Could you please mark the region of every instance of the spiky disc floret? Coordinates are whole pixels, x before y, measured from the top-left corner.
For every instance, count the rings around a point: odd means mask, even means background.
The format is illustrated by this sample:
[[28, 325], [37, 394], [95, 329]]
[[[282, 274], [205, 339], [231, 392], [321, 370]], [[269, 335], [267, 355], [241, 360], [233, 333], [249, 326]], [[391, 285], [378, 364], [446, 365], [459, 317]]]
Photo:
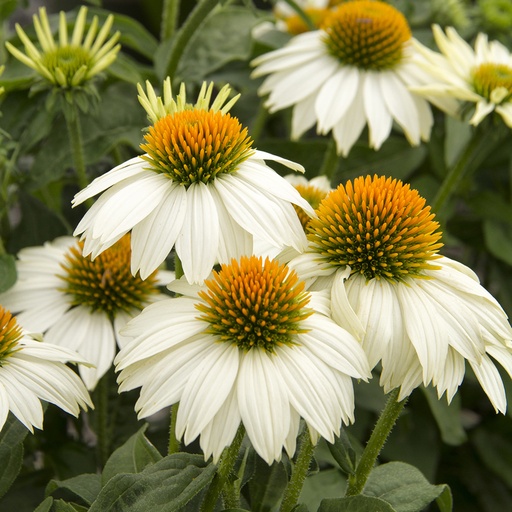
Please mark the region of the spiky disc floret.
[[438, 268], [431, 262], [440, 256], [436, 253], [442, 245], [439, 241], [442, 235], [438, 230], [439, 226], [425, 201], [416, 190], [396, 179], [374, 176], [367, 176], [348, 181], [345, 186], [341, 185], [324, 199], [317, 210], [318, 217], [311, 220], [308, 229], [308, 238], [312, 242], [313, 248], [332, 264], [338, 266], [350, 266], [353, 273], [360, 273], [368, 279], [379, 278], [402, 281], [407, 276], [422, 277], [422, 270]]
[[301, 321], [312, 315], [312, 310], [307, 308], [310, 298], [308, 293], [304, 291], [304, 283], [299, 280], [297, 274], [278, 262], [267, 258], [263, 263], [261, 257], [241, 257], [240, 263], [234, 260], [228, 265], [223, 265], [219, 272], [215, 272], [213, 278], [205, 282], [207, 288], [198, 294], [206, 302], [196, 304], [197, 308], [202, 314], [199, 318], [209, 324], [206, 328], [207, 332], [215, 335], [221, 341], [237, 344], [240, 349], [247, 351], [253, 348], [260, 348], [271, 353], [281, 344], [294, 344], [293, 335], [308, 331], [300, 327]]
[[67, 284], [62, 290], [73, 297], [73, 305], [81, 305], [89, 308], [94, 311], [102, 311], [114, 317], [117, 311], [131, 312], [135, 309], [140, 310], [146, 305], [150, 296], [158, 291], [155, 272], [145, 280], [141, 279], [139, 274], [133, 276], [130, 270], [131, 251], [130, 246], [130, 235], [128, 234], [93, 260], [82, 255], [83, 243], [80, 242], [70, 248], [66, 256], [66, 263], [62, 264], [63, 274], [58, 276]]
[[352, 1], [343, 3], [328, 16], [324, 20], [322, 27], [327, 34], [325, 42], [330, 53], [345, 65], [352, 65], [362, 69], [379, 70], [392, 68], [402, 60], [403, 52], [403, 44], [411, 38], [411, 32], [405, 17], [395, 8], [385, 3], [378, 1]]
[[170, 114], [160, 119], [149, 129], [149, 133], [145, 135], [146, 144], [140, 146], [148, 154], [143, 157], [155, 171], [163, 173], [188, 188], [194, 182], [210, 183], [218, 174], [235, 172], [239, 165], [254, 152], [251, 148], [252, 140], [237, 119], [220, 111], [193, 109]]

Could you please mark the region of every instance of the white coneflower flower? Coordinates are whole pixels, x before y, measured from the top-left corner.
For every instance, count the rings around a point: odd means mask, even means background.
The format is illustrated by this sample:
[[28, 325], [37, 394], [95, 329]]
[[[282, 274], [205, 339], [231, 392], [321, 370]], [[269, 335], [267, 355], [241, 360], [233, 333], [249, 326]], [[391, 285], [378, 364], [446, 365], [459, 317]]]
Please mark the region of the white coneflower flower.
[[[470, 269], [459, 263], [438, 254], [441, 245], [439, 227], [424, 199], [413, 189], [396, 179], [366, 176], [341, 185], [322, 201], [308, 227], [309, 249], [289, 263], [312, 289], [330, 289], [332, 317], [343, 325], [352, 325], [351, 331], [361, 333], [363, 346], [372, 368], [381, 361], [381, 384], [386, 392], [400, 387], [400, 401], [420, 384], [436, 386], [439, 396], [446, 392], [448, 400], [452, 399], [464, 377], [467, 360], [496, 410], [504, 412], [506, 408], [505, 390], [494, 361], [496, 360], [512, 375], [512, 331], [503, 310], [494, 298], [480, 285], [476, 276]], [[354, 320], [353, 311], [360, 320]]]
[[61, 11], [59, 17], [59, 26], [58, 41], [54, 39], [45, 8], [41, 7], [39, 11], [39, 16], [33, 15], [33, 21], [40, 48], [38, 49], [25, 33], [19, 24], [16, 24], [16, 31], [25, 48], [25, 54], [8, 41], [6, 45], [13, 56], [27, 66], [33, 69], [41, 76], [54, 86], [62, 88], [72, 88], [82, 85], [107, 68], [115, 60], [120, 49], [120, 45], [116, 44], [120, 36], [118, 31], [108, 40], [110, 30], [114, 19], [113, 15], [109, 15], [98, 33], [98, 17], [94, 16], [89, 29], [85, 35], [87, 8], [83, 5], [79, 10], [71, 37], [68, 34], [65, 11]]
[[66, 412], [78, 417], [81, 408], [93, 407], [89, 395], [83, 383], [74, 371], [65, 364], [69, 362], [86, 363], [86, 361], [73, 351], [44, 342], [39, 341], [31, 335], [27, 334], [10, 312], [0, 305], [0, 430], [2, 430], [10, 410], [32, 433], [34, 427], [39, 429], [43, 428], [43, 419], [44, 415], [41, 400], [54, 404]]
[[202, 88], [196, 104], [187, 104], [184, 87], [174, 102], [168, 81], [164, 88], [164, 99], [158, 98], [148, 83], [148, 95], [141, 95], [141, 100], [151, 120], [156, 120], [145, 137], [146, 143], [141, 146], [146, 153], [122, 164], [96, 179], [72, 200], [75, 206], [99, 193], [103, 193], [74, 230], [85, 241], [84, 252], [94, 258], [128, 231], [132, 232], [132, 272], [140, 271], [142, 279], [154, 271], [175, 247], [188, 282], [200, 283], [209, 275], [216, 262], [227, 262], [233, 257], [252, 253], [253, 235], [277, 247], [291, 246], [300, 251], [306, 246], [306, 238], [292, 205], [297, 204], [312, 215], [313, 209], [288, 182], [265, 164], [265, 160], [276, 161], [295, 170], [303, 171], [302, 166], [274, 155], [251, 148], [252, 142], [245, 128], [226, 111], [232, 103], [224, 105], [230, 88], [222, 89], [221, 99], [208, 106], [213, 86]]
[[127, 322], [149, 304], [165, 297], [159, 290], [159, 285], [167, 285], [174, 277], [174, 273], [165, 271], [155, 272], [144, 281], [138, 276], [132, 276], [130, 269], [130, 237], [127, 235], [93, 261], [82, 255], [83, 244], [73, 237], [61, 237], [42, 246], [25, 248], [19, 252], [17, 264], [18, 280], [12, 288], [0, 295], [0, 302], [16, 313], [21, 325], [30, 332], [45, 332], [45, 341], [74, 350], [95, 366], [79, 368], [80, 374], [89, 389], [94, 389], [98, 381], [111, 366], [116, 352], [116, 343], [121, 347], [124, 340], [119, 331]]
[[[292, 138], [298, 138], [316, 123], [318, 133], [325, 134], [332, 131], [339, 152], [346, 156], [368, 123], [370, 147], [378, 149], [389, 136], [394, 122], [398, 124], [411, 144], [416, 145], [429, 139], [433, 120], [430, 107], [425, 99], [409, 91], [409, 86], [429, 83], [429, 75], [420, 68], [415, 60], [416, 50], [412, 43], [413, 39], [406, 19], [397, 9], [383, 2], [358, 0], [343, 3], [326, 16], [321, 29], [296, 36], [284, 47], [256, 58], [253, 62], [256, 67], [253, 77], [268, 75], [258, 92], [263, 95], [269, 94], [266, 104], [271, 112], [293, 106], [292, 127]], [[448, 99], [438, 99], [448, 111], [455, 108], [455, 101]]]
[[120, 392], [141, 387], [140, 398], [135, 405], [140, 417], [146, 417], [174, 403], [180, 402], [175, 434], [187, 444], [198, 436], [206, 459], [212, 454], [216, 462], [225, 446], [229, 446], [242, 422], [257, 453], [269, 464], [280, 459], [283, 446], [291, 456], [294, 452], [300, 417], [304, 418], [315, 437], [319, 434], [332, 442], [342, 423], [354, 421], [353, 378], [369, 378], [369, 369], [362, 347], [349, 333], [323, 314], [328, 307], [325, 300], [304, 291], [304, 284], [286, 266], [274, 261], [250, 256], [227, 264], [200, 288], [181, 281], [169, 287], [182, 295], [150, 306], [126, 326], [123, 333], [135, 339], [120, 351], [116, 359], [116, 369], [121, 371], [119, 376]]
[[475, 109], [469, 123], [477, 126], [485, 117], [494, 112], [500, 115], [507, 126], [512, 128], [512, 56], [507, 48], [498, 41], [489, 42], [486, 34], [481, 33], [477, 36], [474, 49], [463, 39], [459, 36], [455, 29], [448, 27], [445, 34], [438, 25], [433, 25], [433, 32], [435, 40], [442, 54], [418, 46], [418, 50], [423, 56], [422, 67], [434, 77], [431, 84], [413, 88], [419, 93], [442, 98], [454, 98], [461, 101], [475, 104]]

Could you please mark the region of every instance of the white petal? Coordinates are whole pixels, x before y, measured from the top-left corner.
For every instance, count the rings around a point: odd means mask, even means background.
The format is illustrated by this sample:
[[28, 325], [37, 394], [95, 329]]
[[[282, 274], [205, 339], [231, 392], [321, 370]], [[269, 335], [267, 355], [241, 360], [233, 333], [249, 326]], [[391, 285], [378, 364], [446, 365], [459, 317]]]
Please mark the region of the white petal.
[[342, 66], [324, 83], [316, 98], [315, 109], [318, 120], [318, 131], [325, 134], [333, 128], [345, 114], [355, 98], [359, 85], [359, 72], [357, 68], [350, 66]]
[[186, 278], [191, 283], [199, 283], [208, 277], [216, 261], [219, 243], [219, 222], [215, 199], [205, 184], [201, 182], [195, 182], [187, 189], [187, 208], [182, 229], [176, 241], [176, 251], [181, 261]]
[[364, 102], [364, 109], [365, 115], [368, 121], [369, 131], [370, 147], [378, 150], [382, 144], [389, 136], [392, 125], [392, 118], [390, 113], [387, 108], [383, 97], [377, 72], [367, 71], [364, 76], [363, 88]]
[[345, 114], [333, 128], [333, 135], [337, 145], [338, 152], [346, 157], [352, 147], [359, 137], [367, 121], [363, 96], [363, 88], [359, 87], [351, 106], [347, 110]]
[[131, 269], [134, 276], [139, 269], [141, 279], [146, 279], [166, 258], [174, 245], [183, 226], [187, 209], [187, 193], [185, 188], [177, 184], [170, 183], [160, 202], [153, 211], [133, 228], [131, 241], [132, 249]]
[[218, 412], [228, 397], [232, 389], [238, 373], [239, 363], [238, 346], [227, 343], [217, 343], [217, 349], [201, 362], [190, 376], [182, 394], [176, 427], [177, 433], [182, 433], [184, 422], [186, 426], [184, 432], [184, 443], [188, 444], [195, 439]]
[[506, 412], [507, 404], [504, 386], [499, 373], [496, 367], [488, 356], [484, 356], [480, 364], [475, 364], [470, 362], [472, 368], [479, 382], [495, 409], [503, 414]]
[[410, 144], [417, 145], [420, 143], [420, 122], [418, 112], [411, 94], [393, 71], [379, 73], [379, 80], [381, 89], [385, 104], [393, 117], [403, 130]]
[[141, 159], [139, 155], [117, 166], [105, 174], [96, 178], [84, 189], [75, 195], [74, 199], [72, 201], [73, 206], [77, 205], [125, 179], [132, 177], [144, 171], [144, 167], [148, 168], [148, 163]]
[[239, 410], [248, 435], [255, 450], [269, 465], [275, 460], [280, 460], [282, 450], [290, 429], [290, 408], [285, 383], [273, 364], [274, 356], [264, 353], [258, 349], [253, 349], [246, 353], [242, 358], [237, 382]]

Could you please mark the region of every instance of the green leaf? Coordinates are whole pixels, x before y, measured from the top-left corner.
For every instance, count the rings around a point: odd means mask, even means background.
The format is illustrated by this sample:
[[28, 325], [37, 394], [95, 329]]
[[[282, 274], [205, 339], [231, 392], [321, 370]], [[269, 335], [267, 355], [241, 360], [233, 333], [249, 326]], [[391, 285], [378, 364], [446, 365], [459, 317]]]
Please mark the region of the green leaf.
[[46, 497], [41, 504], [33, 511], [36, 512], [50, 512], [52, 508], [54, 501], [55, 500], [51, 497]]
[[476, 447], [479, 455], [484, 463], [489, 469], [503, 480], [512, 489], [512, 443], [508, 437], [496, 432], [492, 432], [488, 431], [483, 428], [479, 428], [474, 433], [471, 439], [473, 443]]
[[340, 498], [344, 495], [346, 487], [346, 480], [341, 472], [338, 468], [333, 468], [329, 469], [325, 469], [315, 474], [308, 476], [305, 481], [300, 496], [300, 502], [305, 504], [312, 510], [317, 510], [323, 499], [328, 498]]
[[[251, 30], [260, 19], [256, 11], [237, 6], [228, 6], [224, 8], [214, 11], [205, 21], [192, 37], [181, 58], [178, 66], [177, 73], [181, 80], [192, 81], [200, 81], [219, 68], [232, 61], [238, 60], [245, 61], [250, 57], [252, 45]], [[156, 59], [156, 65], [157, 73], [163, 77], [167, 68], [167, 59], [162, 59], [163, 68], [158, 65], [159, 59]]]
[[433, 501], [437, 499], [446, 489], [446, 485], [433, 485], [429, 483], [423, 475], [416, 467], [400, 462], [391, 462], [377, 467], [372, 471], [364, 490], [364, 495], [377, 497], [385, 501], [391, 505], [396, 512], [416, 512], [420, 511]]
[[288, 477], [284, 465], [280, 462], [275, 462], [270, 466], [258, 456], [255, 456], [255, 476], [248, 483], [251, 509], [254, 512], [266, 512], [272, 509], [281, 499], [288, 481]]
[[458, 120], [450, 116], [445, 116], [445, 123], [446, 136], [445, 141], [445, 162], [447, 167], [453, 166], [461, 154], [465, 149], [468, 143], [471, 139], [474, 128], [470, 126], [467, 122]]
[[385, 501], [381, 499], [362, 495], [358, 495], [359, 496], [345, 498], [331, 499], [326, 499], [321, 502], [318, 512], [396, 512], [394, 508]]
[[21, 222], [12, 233], [12, 240], [9, 247], [12, 252], [16, 252], [23, 247], [41, 245], [48, 240], [51, 240], [58, 236], [67, 235], [67, 230], [57, 215], [50, 210], [40, 201], [34, 197], [22, 191], [19, 197], [19, 202], [21, 209]]
[[449, 405], [444, 397], [439, 399], [435, 390], [430, 387], [420, 387], [426, 397], [433, 415], [440, 430], [443, 441], [447, 444], [457, 446], [463, 443], [467, 440], [467, 436], [461, 422], [460, 397], [456, 394]]
[[512, 266], [512, 226], [503, 222], [487, 220], [483, 224], [485, 240], [486, 245], [490, 253], [499, 259]]
[[344, 429], [342, 428], [338, 437], [335, 438], [334, 444], [328, 443], [327, 444], [332, 455], [342, 470], [348, 474], [354, 474], [356, 465], [356, 454]]
[[[81, 116], [80, 120], [82, 129], [84, 157], [86, 165], [94, 164], [98, 162], [119, 144], [126, 144], [137, 150], [143, 138], [141, 130], [148, 124], [143, 108], [138, 104], [136, 89], [133, 84], [121, 83], [116, 83], [101, 92], [101, 102], [98, 107], [98, 111], [93, 115]], [[51, 136], [46, 139], [44, 147], [36, 154], [34, 164], [31, 170], [32, 188], [38, 188], [48, 183], [61, 179], [73, 164], [67, 129], [63, 119], [59, 118], [54, 124]]]
[[134, 474], [119, 474], [110, 479], [90, 508], [89, 512], [112, 512], [116, 511], [129, 512], [172, 512], [184, 506], [206, 486], [210, 483], [216, 471], [216, 466], [212, 464], [207, 465], [202, 456], [188, 453], [177, 453], [166, 457], [154, 464], [147, 466], [142, 472]]
[[359, 176], [376, 173], [394, 177], [403, 180], [407, 180], [414, 170], [418, 168], [425, 158], [427, 153], [425, 146], [411, 147], [402, 137], [392, 136], [387, 139], [378, 152], [365, 145], [358, 143], [353, 147], [347, 159], [343, 160], [340, 167], [342, 175], [337, 178], [342, 180], [353, 179]]
[[10, 413], [0, 433], [0, 497], [4, 495], [10, 487], [16, 478], [21, 468], [23, 455], [23, 442], [28, 432], [25, 426], [15, 418], [15, 416]]
[[61, 497], [69, 501], [77, 501], [78, 504], [84, 504], [90, 506], [97, 496], [101, 489], [101, 477], [97, 474], [82, 474], [64, 481], [52, 480], [48, 483], [46, 490], [46, 496], [53, 495], [56, 497]]
[[7, 254], [0, 254], [0, 293], [1, 293], [9, 289], [16, 281], [17, 277], [16, 264], [14, 256]]
[[[111, 35], [118, 30], [121, 35], [119, 41], [123, 48], [129, 48], [137, 52], [152, 61], [155, 55], [158, 43], [156, 38], [140, 23], [133, 18], [115, 12], [113, 25], [111, 29]], [[109, 11], [93, 7], [89, 9], [88, 19], [93, 14], [97, 15], [102, 24], [106, 18], [111, 13]]]
[[65, 502], [66, 501], [60, 500], [55, 500], [53, 503], [52, 512], [85, 512], [88, 510], [87, 509], [81, 506]]
[[452, 512], [453, 508], [453, 501], [452, 494], [450, 489], [446, 484], [445, 488], [441, 494], [436, 500], [440, 512]]
[[104, 486], [111, 478], [121, 473], [139, 473], [147, 466], [155, 463], [162, 459], [161, 455], [158, 451], [144, 435], [147, 428], [147, 423], [137, 433], [133, 435], [120, 447], [112, 454], [106, 463], [101, 478]]

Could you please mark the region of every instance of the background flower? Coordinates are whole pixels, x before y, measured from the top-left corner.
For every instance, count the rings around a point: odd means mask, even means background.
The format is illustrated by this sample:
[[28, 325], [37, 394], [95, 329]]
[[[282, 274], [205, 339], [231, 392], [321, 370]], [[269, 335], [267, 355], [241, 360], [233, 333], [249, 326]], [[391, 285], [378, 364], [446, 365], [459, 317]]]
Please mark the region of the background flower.
[[[406, 19], [399, 11], [384, 2], [372, 1], [351, 1], [343, 3], [326, 17], [321, 29], [296, 36], [284, 47], [256, 58], [252, 63], [255, 67], [252, 77], [268, 75], [258, 91], [262, 95], [269, 94], [265, 104], [271, 112], [293, 106], [291, 138], [298, 138], [316, 123], [320, 135], [332, 131], [339, 152], [346, 157], [367, 123], [368, 125], [370, 146], [377, 150], [389, 136], [394, 121], [401, 127], [409, 142], [414, 145], [429, 139], [433, 118], [427, 101], [408, 90], [409, 86], [422, 84], [429, 81], [429, 75], [419, 68], [413, 57], [417, 51]], [[447, 109], [454, 108], [454, 101], [441, 99]]]
[[0, 295], [0, 301], [18, 314], [19, 322], [30, 332], [45, 332], [45, 341], [74, 350], [94, 366], [80, 367], [79, 372], [89, 390], [94, 389], [98, 381], [112, 365], [116, 350], [116, 343], [121, 347], [125, 339], [118, 333], [128, 320], [140, 312], [147, 305], [164, 297], [157, 286], [166, 284], [173, 279], [174, 273], [166, 271], [156, 271], [144, 281], [138, 276], [132, 276], [130, 269], [130, 235], [120, 240], [93, 262], [81, 254], [82, 244], [74, 237], [61, 237], [40, 247], [23, 248], [19, 253], [17, 262], [18, 280], [11, 289]]
[[424, 58], [422, 63], [423, 68], [435, 78], [431, 84], [427, 84], [413, 88], [416, 92], [441, 98], [455, 98], [461, 101], [475, 104], [475, 110], [469, 122], [473, 125], [477, 125], [488, 115], [494, 111], [499, 114], [508, 127], [512, 127], [512, 57], [508, 49], [498, 41], [489, 42], [486, 34], [481, 33], [477, 36], [474, 49], [463, 39], [459, 36], [455, 29], [448, 27], [445, 34], [438, 25], [433, 25], [433, 32], [435, 40], [442, 54], [436, 53], [424, 47], [417, 47]]

